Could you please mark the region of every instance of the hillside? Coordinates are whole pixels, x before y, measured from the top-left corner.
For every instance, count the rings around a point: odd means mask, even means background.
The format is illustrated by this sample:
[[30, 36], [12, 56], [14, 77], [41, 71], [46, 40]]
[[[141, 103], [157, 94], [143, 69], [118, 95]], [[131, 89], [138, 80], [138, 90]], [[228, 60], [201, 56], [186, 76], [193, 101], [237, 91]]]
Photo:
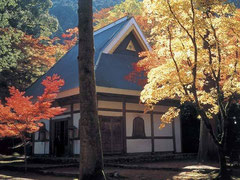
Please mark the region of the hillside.
[[[77, 11], [78, 7], [78, 0], [52, 0], [53, 4], [53, 6], [50, 10], [50, 14], [54, 16], [58, 19], [59, 23], [59, 27], [58, 31], [52, 36], [57, 36], [59, 37], [68, 29], [76, 27], [78, 24], [78, 15]], [[101, 10], [102, 9], [115, 6], [116, 5], [126, 0], [93, 0], [93, 11], [96, 12]], [[228, 0], [228, 1], [234, 3], [239, 9], [240, 7], [240, 0]], [[138, 0], [141, 1], [143, 0]]]
[[[78, 3], [77, 5], [78, 0], [52, 0], [53, 4], [53, 6], [50, 10], [50, 14], [54, 16], [58, 19], [59, 23], [59, 29], [57, 33], [54, 35], [59, 36], [64, 32], [64, 31], [70, 28], [76, 27], [78, 23], [78, 13], [77, 15]], [[93, 0], [93, 11], [95, 12], [101, 10], [101, 9], [111, 7], [122, 2], [124, 0]]]

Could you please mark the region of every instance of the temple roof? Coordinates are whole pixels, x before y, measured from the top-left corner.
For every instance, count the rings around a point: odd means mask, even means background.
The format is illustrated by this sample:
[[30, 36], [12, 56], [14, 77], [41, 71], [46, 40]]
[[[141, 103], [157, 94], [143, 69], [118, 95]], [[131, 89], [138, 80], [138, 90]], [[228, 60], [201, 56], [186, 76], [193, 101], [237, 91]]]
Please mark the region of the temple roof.
[[[129, 74], [133, 69], [132, 64], [137, 62], [140, 59], [136, 56], [133, 56], [121, 54], [108, 53], [108, 49], [109, 49], [116, 44], [124, 33], [128, 29], [134, 26], [135, 30], [139, 34], [139, 38], [142, 39], [143, 45], [146, 49], [150, 49], [150, 47], [147, 43], [142, 33], [133, 18], [124, 17], [115, 22], [108, 25], [94, 32], [95, 59], [94, 60], [95, 64], [96, 84], [98, 86], [131, 90], [135, 90], [139, 91], [143, 88], [136, 84], [127, 80], [126, 80], [125, 76]], [[61, 88], [61, 92], [79, 87], [78, 68], [78, 43], [70, 50], [51, 68], [41, 77], [26, 90], [26, 95], [37, 96], [43, 94], [43, 87], [41, 84], [42, 80], [46, 78], [46, 76], [51, 76], [54, 74], [58, 74], [61, 78], [65, 80], [65, 85]]]

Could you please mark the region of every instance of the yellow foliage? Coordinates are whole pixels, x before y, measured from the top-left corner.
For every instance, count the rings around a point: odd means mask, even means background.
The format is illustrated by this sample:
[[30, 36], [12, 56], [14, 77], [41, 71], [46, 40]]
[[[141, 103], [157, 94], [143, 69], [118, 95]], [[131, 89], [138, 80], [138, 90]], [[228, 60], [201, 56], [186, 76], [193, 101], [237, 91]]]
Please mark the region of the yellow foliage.
[[162, 115], [161, 119], [161, 123], [159, 128], [161, 129], [165, 127], [165, 125], [171, 123], [175, 117], [176, 118], [179, 114], [180, 110], [175, 107], [170, 107], [166, 113]]
[[[157, 22], [151, 31], [152, 39], [155, 39], [156, 43], [151, 53], [142, 53], [143, 59], [137, 64], [140, 66], [146, 66], [148, 71], [148, 81], [141, 93], [141, 101], [148, 106], [153, 106], [160, 101], [166, 99], [180, 99], [181, 104], [187, 101], [192, 101], [201, 109], [205, 111], [209, 119], [213, 119], [215, 115], [219, 113], [221, 107], [225, 107], [229, 99], [234, 95], [240, 93], [240, 60], [239, 56], [240, 28], [240, 11], [234, 7], [222, 0], [214, 0], [210, 1], [202, 0], [145, 0], [143, 1], [147, 15], [147, 17], [151, 17], [148, 22], [152, 21]], [[165, 123], [169, 123], [178, 113], [177, 109], [170, 108], [168, 112], [162, 116], [163, 128]], [[148, 62], [154, 63], [152, 67]]]

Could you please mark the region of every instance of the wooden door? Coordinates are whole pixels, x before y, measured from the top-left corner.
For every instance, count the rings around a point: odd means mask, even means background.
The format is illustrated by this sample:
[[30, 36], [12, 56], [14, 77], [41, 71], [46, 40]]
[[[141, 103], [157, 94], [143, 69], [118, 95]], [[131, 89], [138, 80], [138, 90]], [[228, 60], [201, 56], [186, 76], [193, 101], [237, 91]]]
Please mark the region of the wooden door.
[[106, 154], [111, 154], [122, 153], [123, 151], [123, 136], [122, 132], [123, 125], [122, 127], [123, 118], [121, 117], [100, 116], [99, 116], [101, 127], [101, 133], [102, 141], [103, 153]]
[[64, 121], [57, 121], [53, 124], [55, 124], [54, 143], [54, 152], [56, 156], [63, 156], [67, 154], [68, 144], [68, 121], [66, 120], [62, 120]]

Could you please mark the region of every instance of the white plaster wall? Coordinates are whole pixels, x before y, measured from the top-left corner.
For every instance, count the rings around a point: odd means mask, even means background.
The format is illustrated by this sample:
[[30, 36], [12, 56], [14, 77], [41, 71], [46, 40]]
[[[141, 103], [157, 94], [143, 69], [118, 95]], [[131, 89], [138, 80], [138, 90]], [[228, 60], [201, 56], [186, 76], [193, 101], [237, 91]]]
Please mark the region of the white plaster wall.
[[164, 113], [168, 111], [169, 107], [168, 106], [164, 106], [158, 105], [156, 107], [155, 105], [153, 111], [157, 112], [161, 112]]
[[76, 104], [73, 104], [73, 110], [76, 111], [80, 110], [80, 103]]
[[103, 116], [118, 116], [116, 117], [121, 116], [122, 116], [122, 112], [118, 112], [106, 111], [98, 111], [98, 115]]
[[127, 153], [134, 153], [147, 152], [151, 152], [151, 139], [127, 139]]
[[98, 108], [102, 108], [117, 109], [122, 109], [123, 105], [122, 106], [122, 102], [118, 102], [106, 101], [98, 101]]
[[73, 125], [77, 128], [79, 128], [79, 125], [80, 113], [74, 113], [73, 116]]
[[[130, 103], [126, 103], [126, 109], [129, 110], [139, 110], [144, 111], [145, 107], [143, 104]], [[167, 106], [156, 105], [156, 107], [155, 105], [153, 111], [157, 112], [161, 112], [163, 113], [165, 112], [170, 108]]]
[[37, 140], [39, 139], [39, 132], [35, 132], [37, 133], [34, 133], [34, 139]]
[[173, 140], [171, 139], [155, 139], [154, 142], [154, 151], [157, 152], [172, 151], [174, 151]]
[[80, 154], [80, 140], [74, 140], [73, 149], [73, 153], [76, 154]]
[[49, 154], [49, 142], [35, 142], [34, 145], [34, 154]]
[[126, 103], [126, 109], [129, 110], [137, 110], [144, 111], [145, 107], [143, 104], [130, 103]]
[[171, 136], [173, 135], [172, 130], [172, 123], [168, 124], [165, 125], [167, 126], [163, 127], [165, 128], [159, 129], [159, 127], [161, 123], [160, 119], [161, 117], [161, 115], [157, 115], [155, 114], [153, 115], [154, 123], [154, 136]]
[[127, 137], [131, 137], [132, 136], [133, 126], [133, 122], [134, 118], [139, 117], [143, 118], [144, 120], [145, 132], [146, 136], [151, 136], [151, 118], [150, 114], [136, 113], [126, 113], [126, 135]]
[[176, 117], [174, 121], [175, 123], [175, 138], [176, 148], [176, 152], [182, 152], [182, 148], [181, 135], [181, 124], [180, 119], [178, 116], [177, 119]]

